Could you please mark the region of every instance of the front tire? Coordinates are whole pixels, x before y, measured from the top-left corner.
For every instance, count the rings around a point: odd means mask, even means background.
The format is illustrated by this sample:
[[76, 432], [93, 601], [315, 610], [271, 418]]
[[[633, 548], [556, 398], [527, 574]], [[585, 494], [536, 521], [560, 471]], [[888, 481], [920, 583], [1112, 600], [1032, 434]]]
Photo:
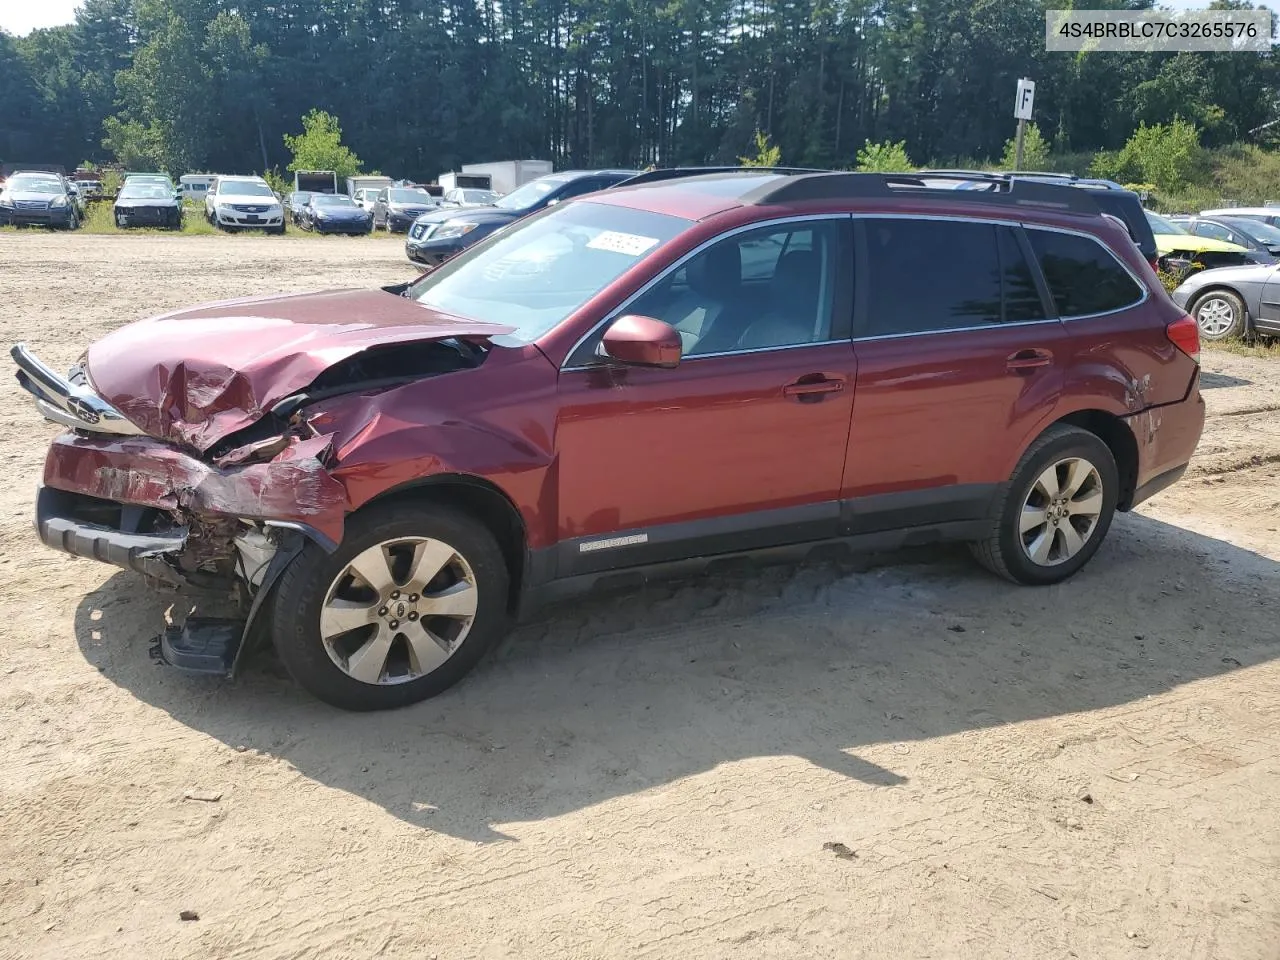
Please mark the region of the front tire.
[[1195, 319], [1202, 338], [1216, 341], [1242, 336], [1247, 330], [1247, 312], [1242, 299], [1233, 292], [1225, 290], [1212, 290], [1200, 297], [1192, 307], [1191, 314]]
[[470, 515], [444, 506], [403, 503], [372, 508], [349, 517], [345, 540], [332, 555], [309, 543], [282, 576], [272, 616], [274, 642], [282, 662], [298, 683], [319, 699], [342, 709], [365, 711], [398, 708], [438, 695], [464, 677], [506, 632], [509, 574], [501, 551], [490, 530]]
[[1064, 581], [1079, 570], [1093, 557], [1107, 533], [1118, 501], [1119, 475], [1111, 449], [1096, 435], [1078, 427], [1062, 424], [1050, 428], [1032, 443], [1019, 462], [997, 508], [988, 537], [970, 545], [976, 560], [989, 570], [1006, 579], [1025, 585], [1046, 585]]

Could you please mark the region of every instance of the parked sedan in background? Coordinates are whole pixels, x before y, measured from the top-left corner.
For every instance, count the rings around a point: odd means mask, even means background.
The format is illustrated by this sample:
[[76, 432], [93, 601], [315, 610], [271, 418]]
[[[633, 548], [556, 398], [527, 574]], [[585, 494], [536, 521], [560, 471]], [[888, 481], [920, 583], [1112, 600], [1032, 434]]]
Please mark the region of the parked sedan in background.
[[492, 191], [469, 188], [456, 188], [446, 192], [442, 198], [442, 205], [456, 207], [479, 206], [493, 205], [501, 195]]
[[113, 207], [113, 213], [116, 226], [120, 228], [148, 226], [180, 229], [182, 225], [182, 202], [161, 183], [145, 180], [132, 180], [123, 183]]
[[1207, 217], [1229, 216], [1236, 218], [1245, 218], [1253, 220], [1258, 220], [1273, 226], [1280, 226], [1280, 207], [1266, 206], [1262, 207], [1240, 207], [1209, 209], [1200, 211], [1200, 216]]
[[299, 216], [302, 209], [314, 194], [309, 191], [296, 191], [287, 195], [285, 202], [285, 209], [287, 217], [295, 226], [299, 224]]
[[393, 233], [407, 232], [411, 225], [419, 216], [437, 209], [440, 205], [440, 201], [421, 189], [405, 187], [390, 187], [382, 189], [377, 193], [372, 212], [374, 227], [382, 227]]
[[1268, 262], [1280, 255], [1280, 229], [1261, 220], [1221, 216], [1170, 216], [1169, 220], [1193, 234], [1242, 246], [1251, 251], [1256, 257], [1258, 262]]
[[56, 174], [37, 171], [26, 172], [20, 171], [9, 175], [0, 191], [0, 225], [41, 225], [71, 230], [80, 227], [80, 213], [74, 197], [68, 189], [67, 182]]
[[302, 229], [323, 233], [340, 233], [352, 235], [369, 234], [373, 228], [373, 215], [346, 195], [314, 194], [300, 211], [298, 223]]
[[434, 267], [493, 232], [528, 215], [563, 201], [611, 187], [638, 175], [638, 170], [562, 171], [530, 181], [488, 206], [442, 210], [419, 217], [410, 229], [405, 253], [411, 261]]
[[1221, 340], [1254, 332], [1271, 337], [1280, 337], [1280, 267], [1272, 264], [1204, 270], [1189, 276], [1171, 293], [1172, 299], [1196, 320], [1202, 339]]

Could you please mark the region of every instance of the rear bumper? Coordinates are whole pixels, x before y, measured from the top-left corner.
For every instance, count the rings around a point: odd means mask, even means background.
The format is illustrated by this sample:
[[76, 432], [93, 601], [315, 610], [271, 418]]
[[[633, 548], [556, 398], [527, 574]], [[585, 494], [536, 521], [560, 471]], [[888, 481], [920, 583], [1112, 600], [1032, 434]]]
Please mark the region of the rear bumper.
[[1205, 420], [1205, 404], [1199, 388], [1198, 370], [1188, 395], [1180, 402], [1154, 407], [1126, 419], [1137, 441], [1139, 452], [1139, 468], [1132, 505], [1137, 505], [1177, 481], [1185, 472], [1203, 432]]

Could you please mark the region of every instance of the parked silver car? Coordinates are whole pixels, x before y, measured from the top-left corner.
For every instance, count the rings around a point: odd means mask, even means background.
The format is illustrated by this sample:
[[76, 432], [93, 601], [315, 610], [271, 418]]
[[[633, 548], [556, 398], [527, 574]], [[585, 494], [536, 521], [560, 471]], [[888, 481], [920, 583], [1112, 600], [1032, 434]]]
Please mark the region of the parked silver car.
[[1172, 292], [1172, 298], [1197, 321], [1201, 337], [1207, 340], [1219, 340], [1243, 335], [1251, 331], [1271, 337], [1280, 337], [1280, 266], [1273, 264], [1254, 265], [1207, 269], [1191, 275]]

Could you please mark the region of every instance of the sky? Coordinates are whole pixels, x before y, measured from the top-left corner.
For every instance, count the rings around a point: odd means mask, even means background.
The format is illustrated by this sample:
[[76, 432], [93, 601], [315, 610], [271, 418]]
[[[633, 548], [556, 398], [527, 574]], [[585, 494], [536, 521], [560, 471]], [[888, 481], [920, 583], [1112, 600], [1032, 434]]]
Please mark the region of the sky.
[[[0, 0], [0, 27], [15, 35], [22, 36], [36, 28], [54, 26], [73, 22], [75, 9], [79, 6], [79, 0]], [[1207, 0], [1157, 0], [1158, 5], [1180, 10], [1201, 8], [1207, 6]], [[1280, 0], [1268, 0], [1260, 5], [1280, 11]], [[1084, 4], [1077, 2], [1075, 7], [1085, 9]]]

